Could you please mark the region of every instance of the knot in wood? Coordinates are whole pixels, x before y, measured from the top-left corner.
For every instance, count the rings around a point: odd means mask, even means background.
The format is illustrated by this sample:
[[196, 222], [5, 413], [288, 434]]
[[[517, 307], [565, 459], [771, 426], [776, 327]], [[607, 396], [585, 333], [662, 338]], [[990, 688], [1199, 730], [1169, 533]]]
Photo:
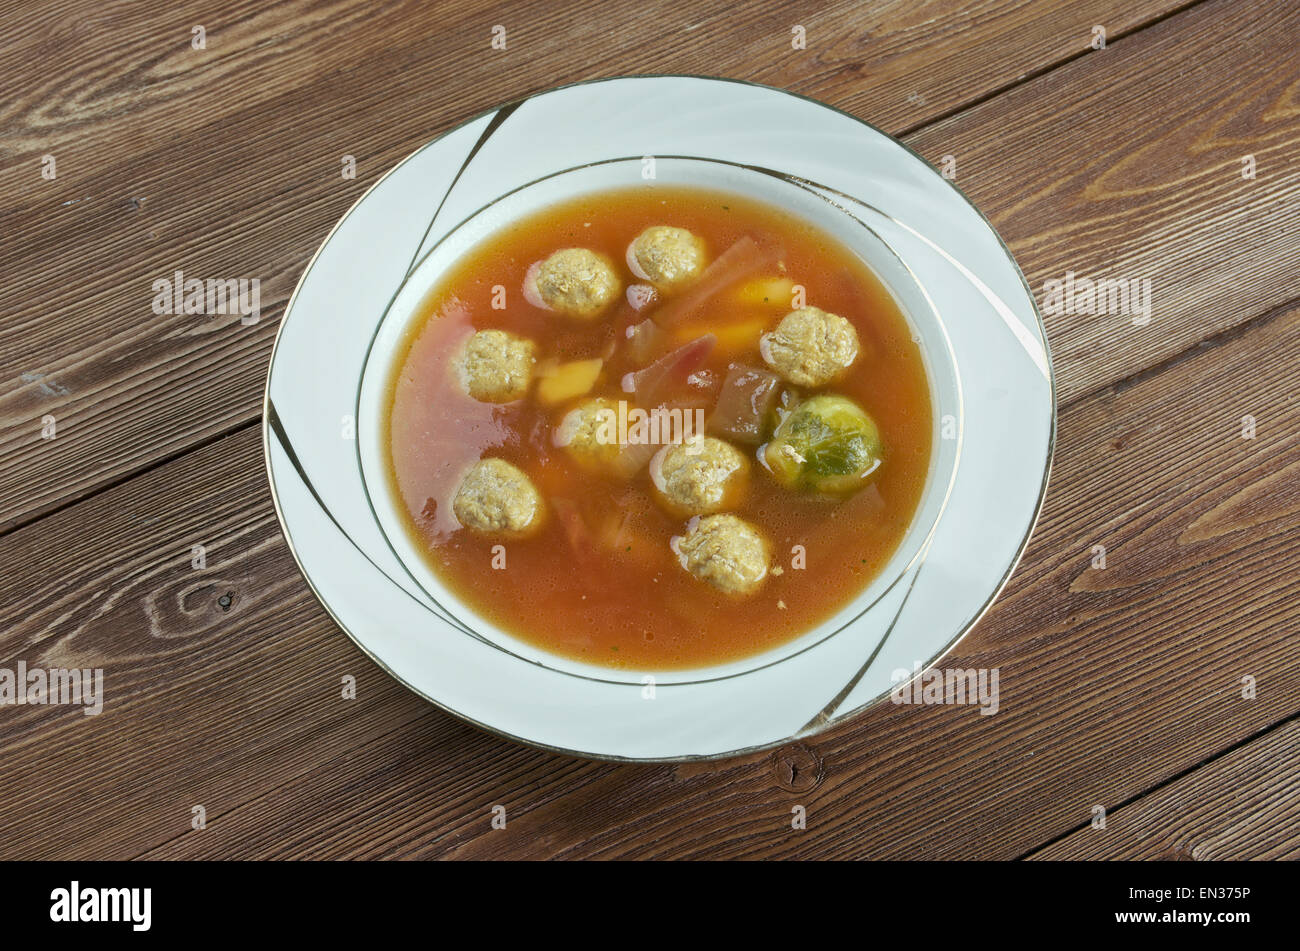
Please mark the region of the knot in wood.
[[773, 755], [772, 762], [774, 778], [779, 787], [789, 792], [802, 793], [816, 788], [821, 782], [824, 776], [824, 765], [820, 755], [803, 743], [791, 743], [777, 750]]

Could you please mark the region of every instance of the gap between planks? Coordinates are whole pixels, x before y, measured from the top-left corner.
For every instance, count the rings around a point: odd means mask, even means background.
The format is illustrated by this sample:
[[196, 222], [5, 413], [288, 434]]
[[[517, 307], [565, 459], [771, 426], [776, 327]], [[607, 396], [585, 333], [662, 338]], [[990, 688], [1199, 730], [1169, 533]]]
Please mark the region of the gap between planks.
[[[977, 107], [1019, 87], [1068, 65], [1096, 51], [1090, 47], [1067, 55], [1051, 64], [1035, 68], [1018, 76], [1014, 80], [981, 94], [962, 104], [948, 109], [928, 119], [904, 128], [891, 136], [901, 140]], [[1192, 0], [1166, 11], [1128, 29], [1106, 36], [1105, 43], [1108, 47], [1119, 41], [1140, 33], [1206, 2], [1208, 0]]]
[[[1113, 805], [1106, 805], [1108, 816], [1134, 804], [1240, 750], [1267, 737], [1272, 733], [1300, 719], [1300, 709], [1292, 714], [1232, 743], [1221, 750], [1192, 765]], [[1083, 822], [1039, 844], [1015, 857], [1015, 861], [1024, 861], [1090, 827], [1090, 821]]]

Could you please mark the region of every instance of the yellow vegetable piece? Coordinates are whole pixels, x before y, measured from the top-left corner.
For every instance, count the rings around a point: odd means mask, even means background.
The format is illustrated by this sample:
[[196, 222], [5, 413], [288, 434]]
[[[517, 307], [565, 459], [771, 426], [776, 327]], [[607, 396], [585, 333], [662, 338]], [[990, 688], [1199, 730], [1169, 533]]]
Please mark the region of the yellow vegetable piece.
[[737, 302], [745, 305], [788, 310], [793, 309], [794, 282], [788, 278], [780, 277], [770, 277], [744, 282], [735, 289], [734, 298]]
[[553, 406], [589, 392], [597, 381], [603, 366], [603, 361], [600, 357], [543, 367], [540, 372], [540, 377], [537, 389], [537, 396], [542, 403]]
[[769, 321], [765, 319], [750, 319], [710, 325], [691, 324], [678, 328], [674, 334], [674, 340], [683, 344], [708, 332], [716, 337], [715, 351], [724, 354], [730, 354], [757, 347], [759, 339], [768, 327]]

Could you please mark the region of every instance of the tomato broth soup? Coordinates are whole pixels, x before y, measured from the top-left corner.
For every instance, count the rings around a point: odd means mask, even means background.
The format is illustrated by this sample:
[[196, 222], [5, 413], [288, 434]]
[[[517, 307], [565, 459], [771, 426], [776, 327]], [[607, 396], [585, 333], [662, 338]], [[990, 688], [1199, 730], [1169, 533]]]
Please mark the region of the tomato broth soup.
[[584, 195], [514, 221], [457, 260], [426, 297], [398, 347], [385, 396], [387, 473], [407, 531], [430, 568], [461, 601], [491, 624], [546, 651], [588, 663], [633, 670], [680, 670], [734, 661], [773, 648], [807, 632], [843, 608], [879, 574], [908, 531], [922, 496], [932, 448], [932, 407], [921, 352], [894, 297], [854, 253], [814, 226], [772, 206], [728, 193], [685, 187], [649, 185]]

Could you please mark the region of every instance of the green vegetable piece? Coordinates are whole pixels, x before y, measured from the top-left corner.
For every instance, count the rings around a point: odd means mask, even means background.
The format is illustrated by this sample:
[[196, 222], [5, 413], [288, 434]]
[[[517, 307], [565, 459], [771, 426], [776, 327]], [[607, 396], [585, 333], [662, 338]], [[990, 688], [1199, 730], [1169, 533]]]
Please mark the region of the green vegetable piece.
[[781, 422], [764, 451], [765, 462], [775, 478], [788, 488], [839, 496], [850, 494], [867, 484], [882, 462], [883, 452], [878, 428], [870, 416], [852, 400], [839, 395], [818, 395], [802, 403]]

